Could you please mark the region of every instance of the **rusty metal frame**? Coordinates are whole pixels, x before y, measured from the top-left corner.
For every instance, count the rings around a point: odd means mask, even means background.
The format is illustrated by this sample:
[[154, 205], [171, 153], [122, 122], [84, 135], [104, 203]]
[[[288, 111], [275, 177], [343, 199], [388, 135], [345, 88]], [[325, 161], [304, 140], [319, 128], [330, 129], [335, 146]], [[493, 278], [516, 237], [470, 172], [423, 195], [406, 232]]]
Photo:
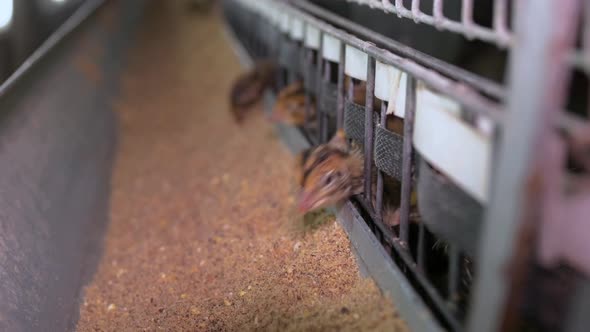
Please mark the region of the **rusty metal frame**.
[[[558, 8], [548, 0], [537, 2], [528, 11], [520, 10], [514, 12], [524, 16], [512, 21], [520, 22], [516, 32], [518, 36], [532, 42], [526, 49], [520, 48], [511, 55], [511, 86], [507, 89], [397, 43], [337, 16], [305, 0], [275, 2], [281, 9], [345, 43], [365, 52], [369, 56], [365, 127], [366, 165], [372, 165], [372, 94], [375, 60], [392, 65], [407, 73], [410, 79], [406, 109], [413, 110], [414, 95], [413, 81], [418, 80], [454, 99], [473, 115], [483, 115], [493, 121], [500, 135], [496, 135], [496, 171], [493, 175], [492, 199], [487, 210], [483, 241], [477, 266], [480, 278], [474, 288], [466, 331], [493, 331], [510, 326], [510, 317], [505, 308], [514, 308], [514, 299], [508, 296], [510, 291], [518, 288], [518, 269], [511, 270], [513, 274], [508, 279], [503, 274], [507, 265], [523, 255], [516, 245], [519, 236], [526, 236], [531, 209], [555, 194], [545, 186], [540, 194], [527, 190], [544, 168], [535, 168], [539, 165], [548, 165], [555, 154], [543, 154], [543, 147], [549, 145], [556, 129], [572, 132], [586, 129], [587, 121], [557, 110], [562, 109], [565, 88], [556, 92], [555, 86], [565, 87], [569, 64], [588, 72], [588, 45], [590, 26], [584, 32], [586, 37], [582, 51], [573, 53], [566, 46], [573, 46], [567, 36], [572, 35], [574, 8], [578, 0], [568, 0], [567, 6]], [[350, 201], [339, 215], [343, 221], [355, 248], [363, 247], [369, 241], [385, 243], [393, 249], [393, 255], [404, 264], [405, 273], [398, 282], [407, 282], [406, 278], [410, 277], [421, 285], [422, 290], [437, 307], [444, 307], [444, 300], [428, 283], [420, 271], [424, 263], [424, 252], [420, 250], [424, 237], [424, 227], [420, 227], [419, 247], [416, 261], [407, 251], [407, 233], [411, 182], [412, 130], [410, 125], [404, 134], [401, 234], [394, 234], [382, 224], [379, 211], [373, 207], [370, 195], [357, 199], [358, 206]], [[390, 12], [428, 24], [510, 48], [513, 34], [506, 29], [506, 0], [496, 0], [493, 30], [481, 30], [469, 18], [474, 1], [464, 0], [462, 22], [441, 21], [440, 12], [434, 11], [439, 21], [431, 21], [431, 17], [418, 11], [419, 0], [412, 1], [412, 11], [403, 8], [403, 3], [397, 0], [395, 6], [386, 1], [348, 1], [387, 6]], [[459, 250], [451, 244], [449, 269], [452, 277], [447, 283], [448, 303], [453, 305], [460, 260]], [[360, 255], [371, 274], [385, 291], [392, 286], [374, 275], [380, 273], [374, 260], [386, 261], [378, 253], [379, 249], [371, 249], [373, 258], [361, 250]], [[338, 127], [341, 127], [341, 115], [345, 92], [343, 88], [343, 61], [338, 69]], [[439, 311], [437, 320], [452, 330], [462, 330], [466, 327], [447, 313]], [[370, 239], [355, 243], [362, 236], [349, 230], [357, 226], [355, 219], [371, 233]], [[531, 17], [544, 18], [545, 22], [570, 22], [546, 27], [541, 34]], [[416, 304], [405, 296], [396, 301], [403, 309]], [[378, 180], [377, 207], [381, 204], [382, 179]], [[556, 42], [562, 46], [557, 58], [551, 48]], [[365, 181], [367, 193], [371, 193], [371, 181]], [[366, 166], [366, 179], [371, 178], [371, 168]], [[524, 242], [525, 251], [530, 252], [532, 245]], [[324, 140], [326, 131], [323, 125], [320, 131]], [[434, 5], [440, 7], [442, 0], [437, 0]], [[408, 313], [411, 321], [416, 318], [414, 314]], [[324, 73], [319, 65], [318, 74]]]

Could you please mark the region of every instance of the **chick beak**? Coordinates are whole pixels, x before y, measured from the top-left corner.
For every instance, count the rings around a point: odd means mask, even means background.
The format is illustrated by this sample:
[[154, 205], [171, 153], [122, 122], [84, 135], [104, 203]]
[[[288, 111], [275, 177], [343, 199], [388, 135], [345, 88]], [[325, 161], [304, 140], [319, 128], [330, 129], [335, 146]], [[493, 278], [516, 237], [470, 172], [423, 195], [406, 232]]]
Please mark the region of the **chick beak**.
[[268, 120], [272, 123], [278, 123], [282, 121], [283, 120], [281, 116], [278, 111], [274, 111], [268, 116]]
[[312, 208], [313, 204], [313, 198], [311, 194], [307, 193], [301, 193], [299, 196], [298, 205], [298, 209], [301, 213], [305, 213], [309, 211]]

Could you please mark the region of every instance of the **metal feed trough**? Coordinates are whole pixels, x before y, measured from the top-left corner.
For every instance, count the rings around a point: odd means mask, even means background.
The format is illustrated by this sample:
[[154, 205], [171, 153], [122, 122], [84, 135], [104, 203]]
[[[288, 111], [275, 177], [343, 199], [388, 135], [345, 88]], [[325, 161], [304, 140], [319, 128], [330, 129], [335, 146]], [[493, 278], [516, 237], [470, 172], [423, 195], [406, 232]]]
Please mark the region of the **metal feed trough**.
[[[273, 57], [283, 68], [279, 88], [289, 81], [303, 79], [310, 100], [316, 100], [320, 117], [316, 125], [309, 121], [301, 128], [279, 127], [288, 145], [295, 151], [314, 143], [325, 142], [337, 128], [344, 128], [350, 138], [364, 145], [365, 179], [371, 179], [371, 163], [378, 168], [376, 207], [367, 195], [353, 199], [338, 211], [339, 220], [348, 234], [361, 264], [385, 293], [390, 294], [410, 327], [417, 331], [499, 331], [535, 328], [541, 330], [586, 331], [590, 320], [590, 295], [588, 279], [590, 272], [590, 198], [588, 146], [590, 135], [587, 76], [590, 72], [590, 2], [581, 0], [488, 1], [491, 21], [481, 25], [474, 16], [485, 1], [356, 0], [331, 2], [333, 6], [344, 3], [380, 15], [389, 14], [388, 20], [419, 26], [432, 26], [432, 34], [445, 33], [491, 45], [509, 52], [505, 84], [500, 84], [376, 32], [329, 9], [309, 0], [224, 0], [223, 7], [229, 33], [245, 58]], [[401, 225], [396, 232], [383, 225], [380, 218], [384, 175], [401, 180]], [[354, 104], [344, 86], [345, 76], [367, 83], [366, 105]], [[391, 106], [395, 116], [405, 119], [403, 137], [384, 129], [385, 109]], [[418, 189], [418, 205], [422, 220], [415, 233], [409, 222], [411, 190]], [[431, 239], [447, 247], [443, 258], [432, 256]], [[374, 97], [383, 103], [381, 116], [373, 116]], [[445, 265], [437, 279], [429, 272], [436, 263]], [[371, 193], [372, 181], [366, 181], [365, 193]], [[398, 40], [416, 43], [407, 34]], [[458, 10], [453, 18], [448, 8]]]
[[109, 186], [116, 141], [116, 119], [112, 106], [119, 93], [123, 60], [143, 11], [144, 0], [114, 2], [101, 0], [39, 1], [15, 0], [2, 2], [1, 10], [7, 10], [7, 3], [15, 3], [11, 25], [0, 30], [1, 51], [0, 64], [1, 77], [0, 98], [2, 121], [0, 132], [0, 214], [0, 331], [69, 331], [75, 329], [80, 305], [82, 288], [91, 278], [97, 265], [108, 217]]

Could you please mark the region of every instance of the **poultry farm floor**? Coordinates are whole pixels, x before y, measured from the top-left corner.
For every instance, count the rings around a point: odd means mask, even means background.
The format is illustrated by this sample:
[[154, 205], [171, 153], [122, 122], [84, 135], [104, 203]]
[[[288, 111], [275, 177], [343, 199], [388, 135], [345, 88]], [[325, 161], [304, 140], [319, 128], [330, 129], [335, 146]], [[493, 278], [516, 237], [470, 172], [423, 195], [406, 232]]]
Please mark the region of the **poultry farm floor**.
[[235, 126], [228, 110], [226, 97], [232, 80], [240, 71], [240, 67], [225, 37], [217, 13], [205, 15], [186, 11], [185, 1], [153, 1], [146, 14], [123, 79], [123, 95], [116, 108], [120, 119], [119, 150], [114, 172], [109, 229], [101, 262], [81, 304], [78, 331], [141, 331], [352, 330], [408, 330], [391, 303], [381, 295], [373, 282], [360, 276], [347, 237], [332, 216], [318, 214], [304, 218], [296, 214], [294, 206], [293, 159], [265, 121], [260, 109], [253, 111], [242, 126]]

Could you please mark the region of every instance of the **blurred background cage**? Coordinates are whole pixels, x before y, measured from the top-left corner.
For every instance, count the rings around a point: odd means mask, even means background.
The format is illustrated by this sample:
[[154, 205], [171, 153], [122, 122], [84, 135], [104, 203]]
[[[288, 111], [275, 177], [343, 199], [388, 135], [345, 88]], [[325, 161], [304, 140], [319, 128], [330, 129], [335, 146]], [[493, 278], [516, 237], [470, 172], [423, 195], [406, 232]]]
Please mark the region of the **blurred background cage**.
[[[363, 193], [337, 211], [363, 266], [385, 292], [391, 295], [405, 319], [414, 330], [489, 331], [509, 330], [586, 331], [590, 321], [590, 296], [588, 278], [590, 271], [590, 181], [588, 79], [590, 72], [590, 2], [581, 0], [550, 1], [470, 0], [376, 0], [322, 1], [223, 0], [222, 5], [228, 28], [246, 59], [274, 58], [281, 67], [278, 83], [266, 96], [270, 107], [277, 90], [296, 80], [303, 80], [308, 104], [315, 103], [318, 121], [309, 119], [296, 131], [312, 145], [325, 142], [341, 127], [350, 139], [363, 146], [365, 165], [377, 166], [376, 198]], [[393, 230], [382, 223], [383, 183], [386, 176], [401, 181], [400, 226]], [[344, 83], [366, 82], [366, 104], [354, 103]], [[403, 135], [385, 129], [386, 111], [404, 121]], [[410, 223], [411, 194], [417, 189], [420, 224]], [[382, 104], [380, 114], [373, 113], [375, 99]], [[365, 179], [371, 179], [373, 167], [365, 167]], [[372, 181], [365, 181], [365, 193], [372, 193]]]
[[0, 81], [4, 81], [16, 68], [20, 66], [43, 41], [47, 39], [50, 34], [70, 16], [84, 2], [81, 0], [30, 0], [26, 1], [4, 0], [0, 2], [0, 43], [1, 47], [0, 52]]

